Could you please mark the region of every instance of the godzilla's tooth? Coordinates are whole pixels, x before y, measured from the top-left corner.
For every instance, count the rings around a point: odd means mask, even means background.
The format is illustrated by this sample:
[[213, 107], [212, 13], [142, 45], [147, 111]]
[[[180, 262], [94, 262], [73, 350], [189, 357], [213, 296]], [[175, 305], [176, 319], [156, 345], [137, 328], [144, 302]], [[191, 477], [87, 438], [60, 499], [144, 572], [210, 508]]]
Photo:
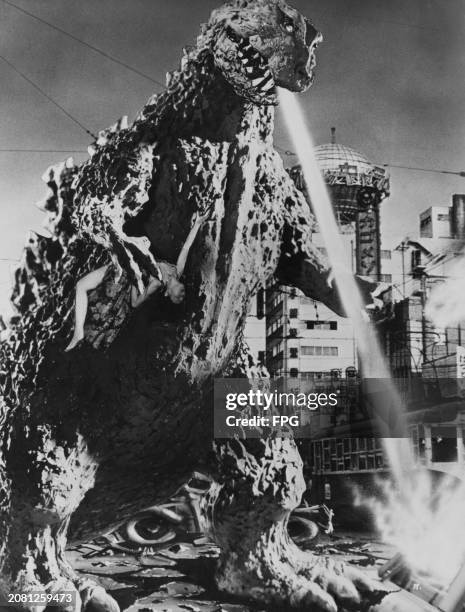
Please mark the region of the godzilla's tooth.
[[255, 87], [261, 86], [262, 82], [263, 84], [264, 78], [261, 76], [252, 80], [252, 85]]
[[265, 92], [269, 91], [274, 85], [273, 79], [268, 80], [265, 84], [261, 86], [261, 90]]
[[250, 66], [246, 66], [246, 70], [247, 74], [252, 74], [254, 71], [254, 67]]
[[273, 78], [269, 70], [267, 70], [267, 74], [266, 75], [262, 80], [260, 85], [260, 89], [264, 91], [267, 91], [273, 86], [274, 82]]
[[244, 54], [239, 48], [237, 55], [238, 53], [238, 57], [240, 58], [244, 58]]

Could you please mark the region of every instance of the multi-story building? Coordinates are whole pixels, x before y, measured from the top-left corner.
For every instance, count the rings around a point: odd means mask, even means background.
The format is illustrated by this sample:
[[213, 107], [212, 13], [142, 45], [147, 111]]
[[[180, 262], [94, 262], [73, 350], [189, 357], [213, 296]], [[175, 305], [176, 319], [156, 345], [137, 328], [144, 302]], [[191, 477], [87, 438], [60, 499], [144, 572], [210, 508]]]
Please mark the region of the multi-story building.
[[445, 281], [451, 273], [456, 261], [464, 246], [465, 230], [465, 196], [456, 194], [450, 207], [430, 207], [419, 215], [419, 237], [403, 239], [397, 250], [397, 264], [400, 253], [401, 261], [401, 282], [397, 283], [392, 292], [392, 314], [381, 326], [384, 349], [394, 376], [405, 377], [421, 377], [425, 371], [434, 372], [433, 365], [436, 364], [436, 374], [450, 367], [455, 358], [457, 346], [461, 346], [465, 339], [464, 325], [460, 323], [452, 328], [438, 329], [425, 317], [425, 308], [429, 293], [437, 284]]
[[[411, 381], [400, 390], [406, 402], [408, 424], [414, 450], [419, 462], [435, 472], [462, 475], [465, 464], [465, 448], [463, 440], [465, 428], [464, 392], [456, 378], [465, 378], [465, 324], [438, 330], [425, 316], [425, 305], [430, 289], [448, 276], [464, 244], [465, 232], [465, 196], [455, 195], [451, 206], [432, 206], [420, 214], [417, 236], [406, 238], [393, 250], [382, 249], [379, 227], [379, 205], [389, 186], [386, 174], [354, 150], [333, 142], [316, 149], [322, 171], [329, 188], [348, 261], [354, 273], [364, 273], [381, 282], [392, 283], [391, 294], [384, 322], [380, 324], [381, 342], [395, 378]], [[381, 442], [374, 438], [370, 419], [364, 411], [363, 399], [358, 382], [357, 344], [350, 320], [338, 316], [320, 303], [309, 299], [295, 289], [274, 285], [267, 288], [265, 305], [266, 365], [272, 377], [286, 389], [307, 390], [330, 386], [338, 389], [343, 400], [332, 414], [314, 415], [311, 439], [301, 442], [302, 455], [307, 466], [307, 476], [312, 482], [312, 500], [349, 506], [352, 498], [346, 484], [352, 481], [369, 487], [374, 474], [387, 470]], [[306, 192], [297, 167], [289, 171], [299, 187]], [[317, 230], [311, 238], [324, 254], [325, 247]], [[367, 207], [362, 197], [366, 192], [373, 197]], [[430, 383], [439, 375], [444, 381], [440, 385]], [[445, 376], [455, 379], [455, 386], [444, 382]]]
[[[290, 379], [296, 378], [316, 381], [326, 379], [345, 378], [346, 373], [358, 368], [357, 346], [351, 321], [336, 314], [320, 302], [306, 298], [301, 292], [274, 285], [267, 288], [266, 311], [266, 364], [272, 376]], [[331, 143], [316, 147], [316, 156], [330, 193], [348, 263], [353, 272], [369, 276], [376, 280], [391, 280], [388, 272], [383, 278], [383, 264], [391, 261], [391, 252], [381, 249], [379, 221], [379, 206], [382, 200], [389, 192], [389, 179], [385, 170], [370, 163], [363, 155], [352, 149], [335, 142], [333, 130]], [[289, 171], [299, 188], [306, 194], [305, 186], [298, 165]], [[321, 235], [317, 229], [312, 236], [313, 244], [325, 254], [326, 250]]]
[[426, 317], [425, 310], [431, 290], [457, 274], [458, 257], [462, 258], [465, 241], [465, 195], [455, 194], [450, 207], [431, 207], [420, 214], [419, 237], [402, 240], [400, 251], [403, 261], [402, 297], [393, 291], [391, 312], [380, 327], [386, 354], [394, 377], [403, 379], [402, 384], [409, 391], [404, 396], [407, 420], [413, 448], [418, 461], [430, 470], [437, 473], [445, 473], [461, 478], [465, 477], [465, 447], [464, 443], [465, 411], [465, 320], [449, 327], [437, 327]]

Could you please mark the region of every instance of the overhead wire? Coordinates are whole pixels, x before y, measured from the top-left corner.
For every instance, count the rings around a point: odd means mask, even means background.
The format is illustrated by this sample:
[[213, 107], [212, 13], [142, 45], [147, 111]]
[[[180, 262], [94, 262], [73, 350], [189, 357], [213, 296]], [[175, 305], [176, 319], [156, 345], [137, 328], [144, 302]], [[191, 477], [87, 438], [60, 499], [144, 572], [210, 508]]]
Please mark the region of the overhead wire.
[[[132, 66], [98, 47], [86, 41], [43, 18], [19, 6], [10, 0], [0, 0], [5, 4], [11, 7], [29, 17], [51, 28], [94, 51], [107, 59], [164, 88], [165, 86], [161, 81]], [[446, 174], [455, 175], [465, 177], [465, 171], [454, 171], [407, 166], [389, 163], [383, 163], [383, 167], [392, 167], [416, 171]], [[53, 103], [57, 106], [83, 129], [90, 135], [94, 137], [92, 133], [73, 117], [62, 107], [22, 73], [13, 67], [11, 63], [9, 65], [25, 78]], [[284, 155], [295, 157], [295, 152], [275, 144], [277, 150]], [[435, 29], [430, 27], [397, 22], [389, 22], [390, 24], [427, 29]], [[27, 152], [37, 152], [29, 149]], [[23, 152], [19, 150], [11, 152]], [[5, 57], [3, 60], [8, 62]]]
[[[460, 176], [465, 178], [465, 171], [456, 171], [440, 169], [430, 168], [426, 168], [389, 163], [383, 163], [379, 166], [385, 167], [389, 167], [408, 170], [413, 171], [418, 171], [432, 173], [437, 173]], [[295, 153], [275, 144], [275, 148], [284, 155], [291, 157], [296, 157], [296, 153]]]
[[29, 77], [15, 66], [12, 62], [2, 55], [0, 55], [0, 59], [5, 63], [16, 73], [20, 76], [34, 88], [38, 91], [72, 121], [77, 125], [84, 131], [94, 139], [97, 137], [80, 121], [69, 112], [59, 103], [47, 93]]
[[0, 153], [87, 153], [87, 150], [83, 149], [45, 149], [11, 148], [0, 148]]
[[83, 45], [113, 62], [164, 88], [165, 86], [162, 82], [152, 77], [140, 70], [113, 56], [102, 49], [86, 41], [54, 24], [23, 8], [8, 0], [0, 0], [5, 4], [30, 17], [42, 23], [66, 36]]

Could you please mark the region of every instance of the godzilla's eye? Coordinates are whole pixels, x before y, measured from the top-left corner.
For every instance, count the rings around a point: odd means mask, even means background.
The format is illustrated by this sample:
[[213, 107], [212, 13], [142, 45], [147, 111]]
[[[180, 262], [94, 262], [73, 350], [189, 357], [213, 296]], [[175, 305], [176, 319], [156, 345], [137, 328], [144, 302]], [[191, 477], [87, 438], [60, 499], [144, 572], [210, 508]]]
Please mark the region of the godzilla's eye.
[[284, 25], [285, 30], [289, 33], [294, 33], [295, 29], [293, 23], [288, 23]]

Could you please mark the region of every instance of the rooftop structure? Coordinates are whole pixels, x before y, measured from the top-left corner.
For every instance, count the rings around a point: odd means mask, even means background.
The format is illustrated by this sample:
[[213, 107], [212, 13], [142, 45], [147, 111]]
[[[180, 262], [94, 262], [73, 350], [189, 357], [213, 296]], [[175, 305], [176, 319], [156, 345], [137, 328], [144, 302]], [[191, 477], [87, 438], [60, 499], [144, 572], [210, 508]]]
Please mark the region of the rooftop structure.
[[[326, 183], [328, 185], [334, 207], [340, 226], [354, 221], [357, 213], [360, 209], [360, 193], [363, 188], [370, 188], [378, 193], [380, 201], [389, 194], [389, 177], [385, 168], [380, 167], [372, 163], [363, 155], [350, 147], [335, 142], [335, 128], [331, 130], [331, 142], [315, 147], [315, 154]], [[300, 166], [297, 165], [290, 169], [290, 173], [299, 188], [306, 192]]]

